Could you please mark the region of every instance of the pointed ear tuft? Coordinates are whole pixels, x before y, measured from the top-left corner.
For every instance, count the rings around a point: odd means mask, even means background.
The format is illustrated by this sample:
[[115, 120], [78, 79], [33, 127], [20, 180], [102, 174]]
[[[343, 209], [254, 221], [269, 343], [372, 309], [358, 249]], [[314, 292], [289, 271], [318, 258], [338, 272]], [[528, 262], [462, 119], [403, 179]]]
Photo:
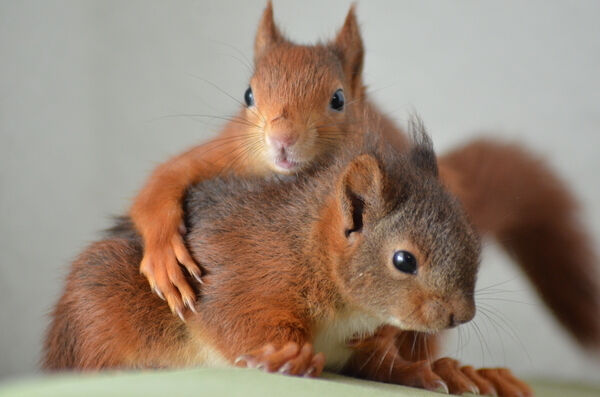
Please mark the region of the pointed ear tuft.
[[357, 157], [349, 164], [343, 172], [338, 184], [337, 192], [341, 205], [344, 224], [344, 232], [347, 237], [354, 232], [360, 232], [366, 219], [368, 214], [378, 207], [382, 200], [383, 184], [383, 175], [376, 159], [369, 155], [364, 154]]
[[260, 21], [255, 39], [254, 50], [254, 54], [255, 60], [258, 59], [267, 48], [277, 43], [284, 41], [285, 40], [274, 22], [272, 2], [269, 0]]
[[413, 142], [413, 146], [410, 152], [411, 161], [420, 169], [431, 174], [436, 177], [438, 176], [438, 169], [436, 157], [431, 139], [427, 133], [422, 120], [416, 115], [412, 115], [409, 120], [408, 125], [409, 132], [412, 137]]
[[358, 89], [360, 88], [364, 54], [364, 49], [359, 27], [355, 13], [355, 4], [353, 4], [348, 13], [344, 24], [337, 36], [334, 43], [334, 47], [338, 53], [341, 59], [345, 74], [351, 83], [353, 93], [356, 94]]

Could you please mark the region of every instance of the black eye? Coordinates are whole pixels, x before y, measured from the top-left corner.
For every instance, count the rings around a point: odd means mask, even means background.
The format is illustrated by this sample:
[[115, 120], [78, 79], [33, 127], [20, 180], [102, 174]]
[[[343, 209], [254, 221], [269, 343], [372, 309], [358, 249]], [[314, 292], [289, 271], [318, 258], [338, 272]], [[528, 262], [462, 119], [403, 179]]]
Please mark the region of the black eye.
[[254, 106], [254, 98], [252, 90], [249, 86], [248, 88], [245, 92], [244, 97], [245, 102], [248, 107]]
[[417, 274], [417, 261], [413, 254], [407, 251], [395, 251], [393, 258], [393, 263], [396, 269], [402, 272], [410, 274]]
[[343, 110], [345, 101], [344, 94], [342, 89], [338, 89], [333, 95], [330, 102], [330, 107], [335, 110], [339, 111]]

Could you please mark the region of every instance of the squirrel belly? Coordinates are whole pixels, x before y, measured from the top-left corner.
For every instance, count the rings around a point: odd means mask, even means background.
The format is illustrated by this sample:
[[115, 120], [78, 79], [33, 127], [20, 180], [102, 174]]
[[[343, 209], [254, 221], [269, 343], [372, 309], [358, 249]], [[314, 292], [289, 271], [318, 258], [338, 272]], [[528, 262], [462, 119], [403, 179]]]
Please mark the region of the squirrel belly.
[[333, 317], [319, 321], [315, 326], [315, 335], [313, 343], [316, 351], [324, 353], [327, 360], [325, 367], [328, 370], [334, 372], [340, 372], [346, 365], [354, 353], [353, 349], [348, 346], [348, 341], [359, 336], [365, 337], [373, 335], [380, 326], [384, 325], [384, 321], [380, 318], [375, 317], [358, 309], [338, 313]]

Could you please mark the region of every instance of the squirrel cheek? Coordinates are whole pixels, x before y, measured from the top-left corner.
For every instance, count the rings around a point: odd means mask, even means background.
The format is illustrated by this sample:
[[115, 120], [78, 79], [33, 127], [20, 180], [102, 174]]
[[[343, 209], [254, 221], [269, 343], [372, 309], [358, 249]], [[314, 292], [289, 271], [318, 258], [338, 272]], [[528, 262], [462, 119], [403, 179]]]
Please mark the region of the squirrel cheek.
[[439, 297], [431, 295], [423, 291], [413, 291], [410, 301], [410, 304], [405, 306], [404, 310], [410, 318], [404, 318], [403, 321], [411, 330], [428, 332], [429, 331], [438, 331], [450, 327], [449, 320], [454, 317], [452, 305], [449, 305], [447, 301]]
[[435, 300], [433, 300], [428, 302], [422, 306], [421, 315], [422, 323], [423, 327], [429, 330], [436, 331], [446, 328], [449, 326], [448, 320], [454, 316], [449, 309], [444, 305]]

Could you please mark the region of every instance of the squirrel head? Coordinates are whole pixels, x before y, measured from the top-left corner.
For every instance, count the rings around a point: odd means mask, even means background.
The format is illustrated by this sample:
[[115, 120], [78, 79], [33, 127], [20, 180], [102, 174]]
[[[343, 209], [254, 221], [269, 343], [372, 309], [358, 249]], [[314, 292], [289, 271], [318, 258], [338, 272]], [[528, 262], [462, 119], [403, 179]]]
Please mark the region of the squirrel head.
[[341, 294], [351, 304], [377, 316], [384, 322], [407, 330], [434, 332], [470, 321], [475, 314], [474, 289], [480, 257], [480, 240], [456, 199], [447, 192], [438, 180], [436, 159], [431, 143], [420, 121], [411, 124], [415, 143], [410, 151], [401, 155], [378, 142], [379, 149], [369, 150], [350, 161], [338, 178], [335, 192], [339, 218], [336, 240], [344, 253], [336, 262], [333, 272]]
[[292, 174], [307, 166], [315, 159], [327, 154], [351, 134], [353, 123], [358, 123], [360, 102], [364, 93], [361, 78], [363, 59], [363, 47], [353, 7], [349, 12], [344, 25], [334, 40], [325, 44], [309, 45], [297, 45], [287, 40], [274, 23], [272, 6], [269, 1], [260, 21], [254, 44], [254, 72], [244, 96], [246, 107], [242, 113], [253, 132], [251, 136], [258, 155], [274, 172], [285, 174]]

